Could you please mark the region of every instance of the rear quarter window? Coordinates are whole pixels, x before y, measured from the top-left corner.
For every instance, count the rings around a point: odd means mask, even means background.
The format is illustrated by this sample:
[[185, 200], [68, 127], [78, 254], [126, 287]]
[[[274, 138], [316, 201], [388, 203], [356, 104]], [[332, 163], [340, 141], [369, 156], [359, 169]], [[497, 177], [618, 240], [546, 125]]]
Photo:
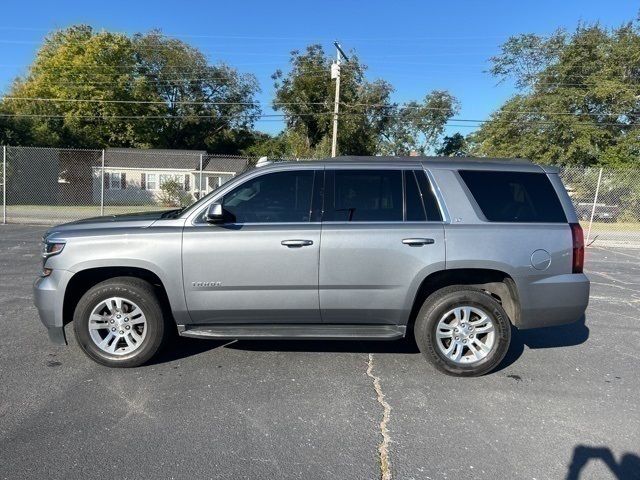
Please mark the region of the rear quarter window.
[[473, 170], [461, 170], [459, 173], [487, 220], [492, 222], [545, 223], [563, 223], [567, 221], [563, 208], [551, 183], [546, 174], [530, 172], [516, 172]]

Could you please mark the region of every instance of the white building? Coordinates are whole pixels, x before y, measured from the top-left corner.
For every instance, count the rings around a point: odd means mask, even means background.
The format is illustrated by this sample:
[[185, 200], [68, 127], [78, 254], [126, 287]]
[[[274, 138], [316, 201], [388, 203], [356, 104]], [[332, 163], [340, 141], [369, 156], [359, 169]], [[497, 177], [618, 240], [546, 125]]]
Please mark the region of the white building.
[[216, 188], [247, 168], [248, 159], [242, 157], [210, 155], [203, 151], [116, 149], [106, 149], [105, 154], [104, 178], [101, 165], [93, 166], [93, 200], [100, 202], [100, 197], [104, 193], [104, 203], [112, 205], [144, 205], [160, 203], [162, 198], [162, 185], [169, 180], [177, 181], [182, 187], [181, 193], [194, 200]]

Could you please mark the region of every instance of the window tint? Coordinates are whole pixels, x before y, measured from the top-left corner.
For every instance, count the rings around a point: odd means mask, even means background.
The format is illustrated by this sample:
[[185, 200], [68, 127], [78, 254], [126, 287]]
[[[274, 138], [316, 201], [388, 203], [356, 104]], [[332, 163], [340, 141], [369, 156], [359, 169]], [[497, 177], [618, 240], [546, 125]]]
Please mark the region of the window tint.
[[328, 221], [403, 221], [402, 171], [398, 170], [336, 170], [326, 172], [327, 183], [326, 187], [325, 206], [323, 220]]
[[308, 222], [310, 218], [311, 200], [314, 172], [310, 170], [303, 170], [299, 171], [289, 171], [266, 174], [247, 181], [224, 196], [222, 203], [225, 214], [229, 215], [229, 221], [236, 223], [257, 223]]
[[413, 171], [404, 171], [405, 179], [405, 188], [406, 206], [405, 221], [426, 221], [426, 213], [423, 204], [420, 191]]
[[442, 215], [436, 198], [430, 183], [424, 170], [415, 170], [414, 173], [418, 183], [422, 197], [428, 221], [442, 221]]
[[545, 173], [481, 171], [459, 171], [461, 176], [468, 187], [483, 213], [488, 221], [505, 222], [566, 222], [566, 217], [556, 193]]

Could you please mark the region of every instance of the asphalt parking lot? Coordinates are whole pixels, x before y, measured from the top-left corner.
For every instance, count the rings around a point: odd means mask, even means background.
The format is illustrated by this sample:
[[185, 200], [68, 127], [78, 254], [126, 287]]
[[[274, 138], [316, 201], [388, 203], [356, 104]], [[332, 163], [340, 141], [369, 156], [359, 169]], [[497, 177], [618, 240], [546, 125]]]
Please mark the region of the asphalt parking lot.
[[579, 479], [640, 479], [640, 250], [591, 248], [587, 251], [587, 272], [592, 281], [592, 297], [585, 321], [559, 328], [515, 332], [511, 350], [498, 371], [478, 379], [452, 379], [433, 370], [409, 342], [217, 342], [182, 338], [154, 364], [135, 369], [108, 369], [91, 362], [78, 350], [68, 327], [69, 347], [50, 346], [31, 299], [31, 284], [39, 268], [39, 240], [44, 227], [9, 225], [0, 229], [0, 478], [248, 478], [373, 479], [382, 477], [379, 451], [384, 404], [390, 408], [387, 419], [389, 472], [394, 479]]

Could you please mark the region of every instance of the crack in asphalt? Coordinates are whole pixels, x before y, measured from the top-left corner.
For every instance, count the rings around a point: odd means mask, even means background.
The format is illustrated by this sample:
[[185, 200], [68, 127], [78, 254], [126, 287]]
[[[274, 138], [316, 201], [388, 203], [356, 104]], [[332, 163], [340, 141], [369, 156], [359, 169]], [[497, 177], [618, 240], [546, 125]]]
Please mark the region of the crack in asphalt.
[[391, 441], [389, 431], [387, 426], [390, 420], [391, 407], [386, 400], [381, 387], [380, 378], [373, 374], [373, 354], [368, 354], [368, 367], [366, 372], [369, 377], [373, 379], [373, 385], [376, 392], [378, 402], [383, 408], [383, 416], [380, 422], [379, 427], [382, 438], [382, 440], [378, 447], [379, 460], [381, 471], [381, 480], [392, 480], [391, 467], [389, 456], [389, 445]]

